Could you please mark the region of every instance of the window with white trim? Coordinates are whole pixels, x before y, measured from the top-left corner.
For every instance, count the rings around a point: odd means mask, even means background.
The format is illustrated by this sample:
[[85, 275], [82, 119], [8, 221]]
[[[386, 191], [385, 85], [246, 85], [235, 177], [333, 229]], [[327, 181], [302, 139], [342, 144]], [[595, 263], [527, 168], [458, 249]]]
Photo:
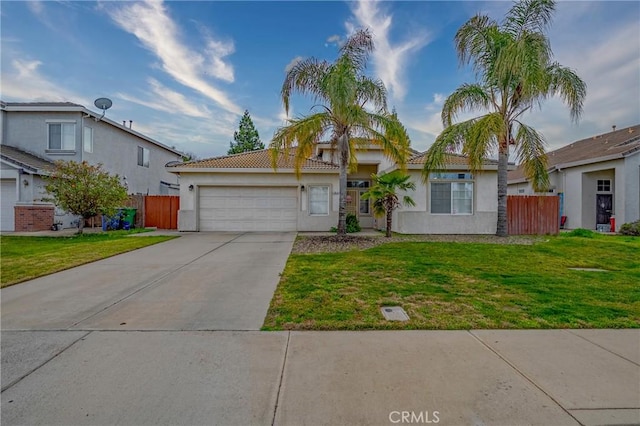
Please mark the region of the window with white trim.
[[309, 186], [308, 189], [309, 215], [329, 215], [329, 186]]
[[83, 130], [83, 148], [84, 152], [91, 153], [93, 152], [93, 129], [90, 127], [84, 127]]
[[146, 148], [138, 146], [138, 155], [137, 162], [138, 166], [147, 167], [148, 169], [149, 165], [149, 150]]
[[432, 173], [430, 176], [430, 213], [435, 214], [468, 215], [473, 214], [473, 195], [474, 187], [473, 176], [469, 173]]
[[75, 143], [76, 139], [75, 130], [75, 123], [48, 123], [48, 149], [51, 150], [70, 151], [75, 150]]

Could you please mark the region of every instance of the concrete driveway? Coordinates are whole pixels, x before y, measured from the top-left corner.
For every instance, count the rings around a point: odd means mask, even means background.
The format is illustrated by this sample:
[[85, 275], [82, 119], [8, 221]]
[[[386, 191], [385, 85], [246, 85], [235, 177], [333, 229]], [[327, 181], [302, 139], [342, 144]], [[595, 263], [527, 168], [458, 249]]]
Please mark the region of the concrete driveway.
[[266, 314], [270, 301], [295, 239], [295, 233], [187, 233], [174, 240], [71, 269], [2, 290], [2, 330], [259, 330]]

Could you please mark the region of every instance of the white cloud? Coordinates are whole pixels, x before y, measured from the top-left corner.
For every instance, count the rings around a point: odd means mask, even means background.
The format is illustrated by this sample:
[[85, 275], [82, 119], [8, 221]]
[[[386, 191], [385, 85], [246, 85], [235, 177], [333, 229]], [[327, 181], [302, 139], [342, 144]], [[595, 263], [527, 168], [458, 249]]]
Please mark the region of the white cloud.
[[352, 32], [358, 27], [369, 28], [372, 32], [375, 45], [375, 50], [372, 57], [375, 73], [384, 83], [394, 100], [402, 101], [407, 92], [406, 81], [404, 73], [412, 54], [416, 53], [430, 41], [430, 35], [425, 32], [420, 32], [407, 38], [403, 43], [393, 44], [390, 39], [390, 32], [392, 24], [392, 16], [386, 13], [379, 7], [380, 3], [376, 0], [360, 0], [355, 5], [352, 10], [356, 22], [350, 21], [346, 23], [348, 32]]
[[198, 92], [212, 100], [225, 110], [237, 114], [241, 114], [241, 110], [229, 97], [225, 92], [215, 87], [206, 79], [205, 75], [228, 82], [234, 82], [233, 67], [223, 59], [233, 52], [233, 43], [217, 41], [209, 37], [206, 41], [205, 56], [186, 46], [180, 39], [180, 30], [177, 24], [171, 18], [162, 2], [148, 0], [140, 3], [128, 3], [124, 6], [112, 9], [108, 12], [113, 21], [123, 29], [136, 36], [145, 47], [160, 59], [162, 69], [181, 84]]
[[326, 41], [325, 46], [326, 47], [333, 45], [340, 47], [344, 44], [344, 38], [339, 35], [333, 35], [329, 37], [328, 37]]
[[86, 106], [92, 105], [87, 99], [69, 90], [62, 88], [59, 84], [53, 83], [50, 79], [39, 72], [42, 62], [37, 60], [18, 59], [11, 60], [11, 70], [8, 72], [3, 72], [2, 81], [2, 90], [1, 97], [6, 100], [9, 99], [14, 99], [18, 101], [49, 101], [70, 102], [79, 103]]
[[151, 78], [148, 80], [150, 89], [154, 96], [151, 98], [142, 99], [125, 93], [117, 93], [116, 96], [123, 100], [138, 104], [155, 110], [162, 111], [174, 114], [185, 115], [202, 118], [210, 118], [211, 112], [202, 106], [195, 105], [188, 100], [183, 94], [174, 91], [164, 86], [155, 79]]
[[302, 56], [297, 56], [291, 60], [285, 67], [285, 73], [287, 73], [296, 65], [304, 59]]

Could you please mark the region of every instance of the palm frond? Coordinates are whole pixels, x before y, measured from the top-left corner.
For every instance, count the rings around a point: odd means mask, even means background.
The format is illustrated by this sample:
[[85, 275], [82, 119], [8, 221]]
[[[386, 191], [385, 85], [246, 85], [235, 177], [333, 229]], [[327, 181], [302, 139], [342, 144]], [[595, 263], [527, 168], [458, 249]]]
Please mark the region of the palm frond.
[[489, 51], [492, 43], [489, 34], [489, 29], [497, 26], [496, 22], [487, 16], [479, 14], [469, 19], [465, 24], [464, 23], [456, 33], [455, 38], [455, 43], [461, 65], [467, 65], [473, 60], [483, 56]]
[[534, 129], [516, 120], [518, 128], [515, 138], [516, 142], [515, 151], [517, 162], [522, 164], [526, 178], [531, 182], [533, 187], [536, 192], [546, 191], [549, 186], [549, 179], [547, 170], [548, 164], [545, 149], [546, 143], [542, 135]]
[[547, 70], [549, 77], [549, 85], [548, 90], [554, 94], [558, 93], [570, 109], [571, 118], [574, 122], [578, 120], [582, 113], [584, 101], [586, 97], [587, 87], [585, 82], [572, 70], [557, 63], [552, 63]]
[[296, 173], [299, 177], [302, 165], [311, 155], [315, 146], [321, 139], [323, 135], [331, 129], [333, 123], [329, 114], [325, 112], [320, 112], [304, 117], [289, 120], [289, 125], [278, 129], [275, 134], [270, 145], [271, 160], [273, 169], [277, 169], [277, 161], [281, 153], [287, 154], [292, 147], [297, 147], [295, 158], [295, 167]]
[[482, 169], [485, 159], [491, 151], [497, 149], [500, 139], [504, 140], [508, 138], [508, 129], [503, 117], [500, 113], [494, 112], [472, 120], [472, 124], [468, 128], [465, 135], [466, 139], [462, 148], [462, 152], [468, 159], [468, 163], [471, 171], [475, 173]]
[[422, 178], [424, 182], [428, 182], [429, 174], [436, 171], [443, 170], [446, 164], [448, 154], [462, 151], [463, 146], [466, 140], [469, 129], [473, 124], [476, 119], [472, 119], [459, 123], [453, 124], [440, 133], [434, 142], [427, 151], [425, 155], [425, 160], [422, 172]]
[[312, 94], [315, 99], [324, 98], [325, 94], [321, 83], [330, 70], [332, 66], [325, 61], [320, 61], [314, 58], [309, 58], [296, 63], [287, 73], [281, 91], [281, 96], [286, 113], [288, 114], [291, 93], [296, 91], [302, 94]]
[[491, 108], [491, 95], [487, 92], [485, 88], [478, 84], [464, 84], [447, 97], [444, 103], [441, 115], [444, 126], [447, 127], [451, 125], [459, 112], [469, 111], [481, 109], [487, 110]]
[[527, 31], [532, 32], [544, 32], [550, 24], [553, 13], [555, 9], [555, 0], [523, 0], [515, 2], [507, 14], [503, 23], [503, 28], [511, 34], [517, 37], [523, 32]]
[[360, 71], [364, 70], [369, 55], [374, 49], [374, 44], [371, 32], [367, 29], [359, 29], [347, 39], [345, 43], [340, 49], [341, 56], [348, 58], [356, 67]]

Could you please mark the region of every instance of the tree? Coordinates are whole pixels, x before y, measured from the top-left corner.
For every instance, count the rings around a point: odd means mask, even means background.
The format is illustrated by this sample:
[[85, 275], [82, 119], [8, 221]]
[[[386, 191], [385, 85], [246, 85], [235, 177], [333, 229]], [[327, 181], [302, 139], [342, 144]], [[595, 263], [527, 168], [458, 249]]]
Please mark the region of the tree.
[[[443, 169], [447, 152], [460, 152], [467, 155], [471, 172], [479, 171], [483, 161], [490, 153], [498, 151], [498, 203], [497, 236], [507, 236], [507, 175], [510, 146], [513, 146], [516, 161], [522, 164], [526, 175], [538, 192], [548, 188], [547, 160], [543, 135], [521, 121], [521, 115], [541, 104], [543, 100], [557, 95], [569, 107], [572, 120], [577, 121], [581, 114], [587, 86], [574, 71], [552, 60], [552, 53], [546, 32], [555, 8], [554, 0], [524, 0], [513, 5], [501, 24], [484, 15], [474, 16], [459, 29], [454, 37], [461, 65], [472, 64], [478, 79], [477, 83], [463, 84], [446, 99], [441, 115], [445, 128], [427, 152], [423, 175], [425, 182], [431, 171]], [[454, 124], [459, 112], [485, 110], [485, 115]]]
[[277, 130], [271, 144], [271, 151], [274, 168], [280, 152], [287, 151], [292, 147], [297, 146], [294, 157], [296, 173], [300, 176], [300, 169], [305, 160], [310, 157], [317, 143], [327, 136], [339, 157], [339, 194], [338, 235], [346, 235], [346, 211], [347, 171], [357, 168], [356, 149], [366, 149], [371, 145], [380, 146], [388, 157], [404, 167], [409, 151], [410, 140], [405, 128], [387, 109], [387, 93], [383, 81], [364, 76], [367, 59], [374, 48], [371, 34], [366, 30], [359, 30], [350, 37], [340, 49], [339, 57], [332, 63], [311, 58], [299, 62], [288, 71], [281, 92], [283, 104], [288, 115], [291, 95], [295, 92], [310, 96], [322, 105], [313, 107], [321, 110], [307, 116], [288, 120], [288, 125]]
[[248, 110], [245, 111], [239, 122], [239, 130], [234, 133], [234, 142], [230, 142], [230, 149], [228, 150], [228, 154], [235, 154], [263, 149], [265, 148], [264, 144], [260, 141], [258, 131], [256, 130]]
[[120, 182], [119, 176], [110, 174], [102, 169], [102, 164], [91, 165], [84, 161], [80, 163], [72, 161], [56, 161], [54, 169], [50, 176], [45, 177], [47, 182], [45, 189], [52, 196], [51, 201], [68, 212], [82, 217], [79, 228], [78, 233], [83, 234], [84, 220], [95, 216], [100, 213], [109, 216], [114, 215], [117, 209], [128, 199], [127, 190]]
[[415, 190], [415, 183], [409, 181], [410, 176], [403, 173], [397, 170], [386, 174], [379, 175], [373, 174], [372, 179], [374, 183], [368, 191], [362, 194], [361, 199], [371, 199], [373, 202], [373, 214], [378, 217], [386, 216], [386, 237], [391, 237], [392, 221], [392, 213], [403, 204], [410, 206], [415, 206], [414, 200], [406, 194], [401, 202], [396, 191], [402, 191]]

